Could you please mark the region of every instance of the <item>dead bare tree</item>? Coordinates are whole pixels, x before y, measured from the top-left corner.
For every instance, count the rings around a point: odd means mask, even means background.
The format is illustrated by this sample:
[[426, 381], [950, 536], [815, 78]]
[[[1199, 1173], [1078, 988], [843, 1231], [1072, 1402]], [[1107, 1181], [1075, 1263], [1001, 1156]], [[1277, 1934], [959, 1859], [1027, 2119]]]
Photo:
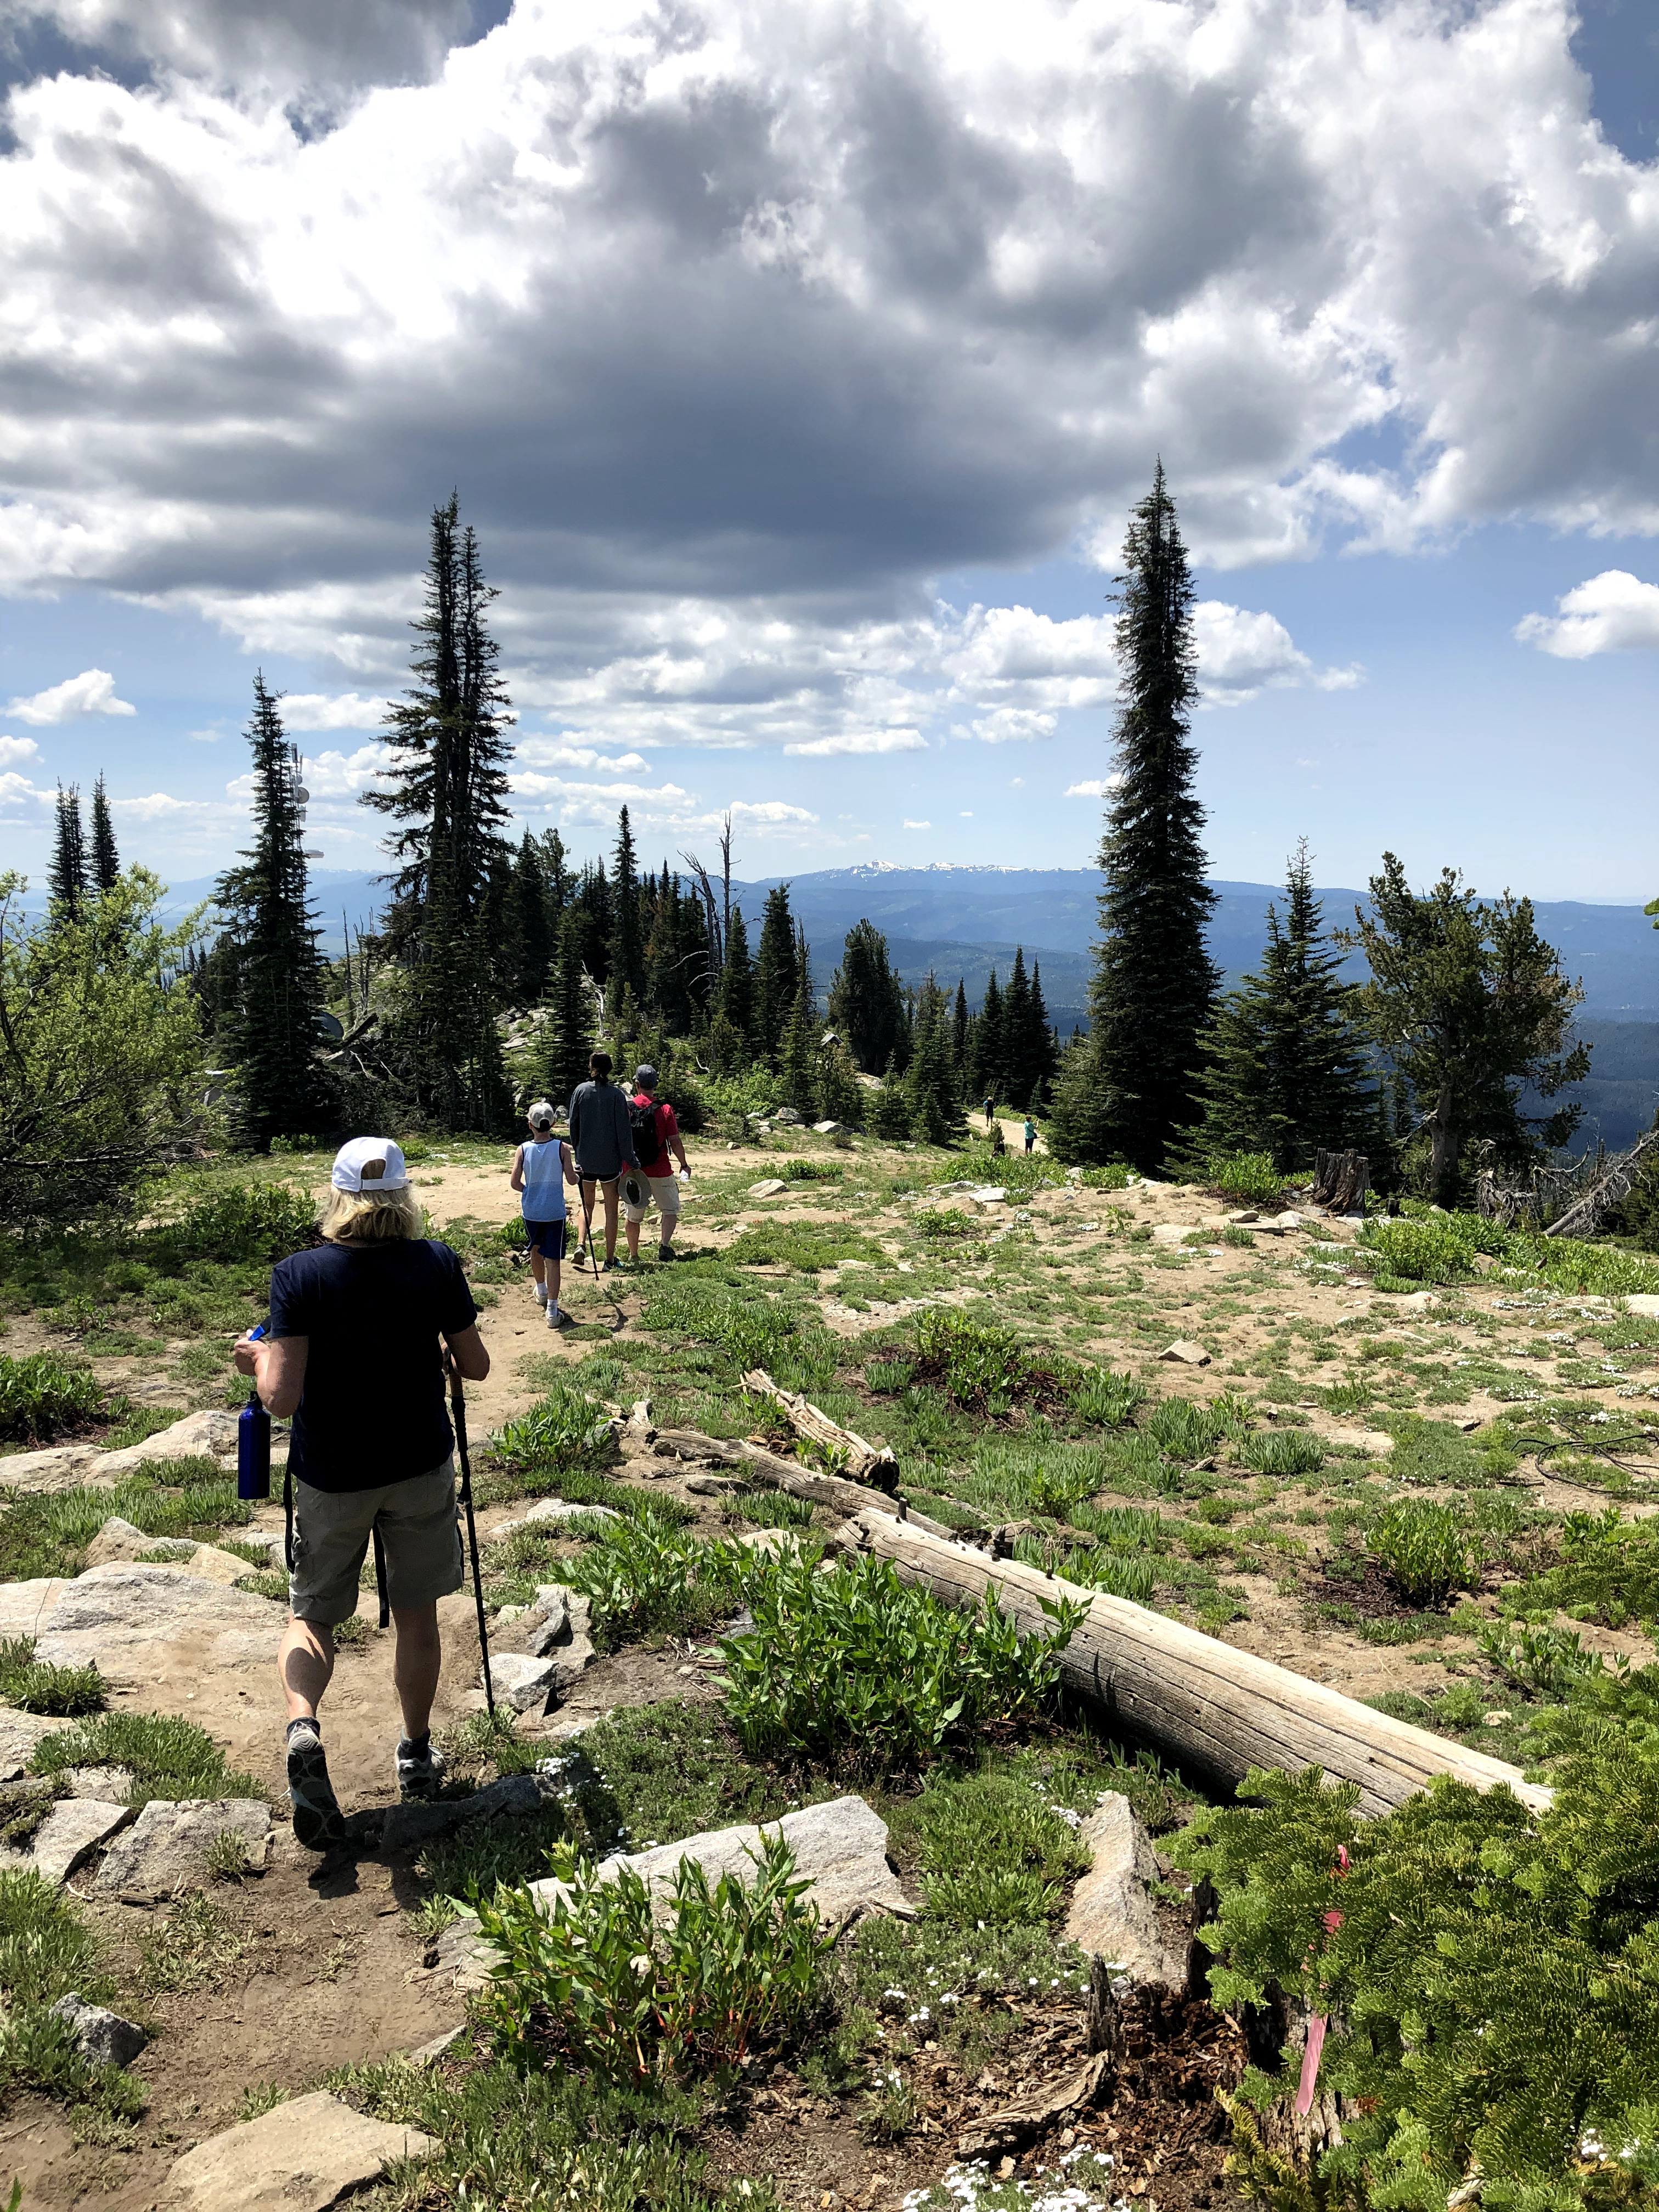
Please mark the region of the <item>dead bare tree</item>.
[[1593, 1235], [1603, 1218], [1627, 1198], [1645, 1162], [1659, 1154], [1659, 1127], [1644, 1133], [1632, 1149], [1613, 1162], [1597, 1181], [1544, 1230], [1547, 1236], [1582, 1237]]

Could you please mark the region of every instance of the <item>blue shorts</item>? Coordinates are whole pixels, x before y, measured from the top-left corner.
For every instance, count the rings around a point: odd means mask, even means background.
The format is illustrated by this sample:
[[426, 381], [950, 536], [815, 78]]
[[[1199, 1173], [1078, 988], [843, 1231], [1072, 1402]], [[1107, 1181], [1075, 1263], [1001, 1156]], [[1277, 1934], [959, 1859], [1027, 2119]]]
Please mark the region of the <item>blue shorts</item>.
[[526, 1219], [524, 1224], [527, 1249], [531, 1251], [539, 1251], [546, 1261], [556, 1264], [565, 1256], [567, 1243], [567, 1218], [562, 1218], [553, 1220], [538, 1222]]

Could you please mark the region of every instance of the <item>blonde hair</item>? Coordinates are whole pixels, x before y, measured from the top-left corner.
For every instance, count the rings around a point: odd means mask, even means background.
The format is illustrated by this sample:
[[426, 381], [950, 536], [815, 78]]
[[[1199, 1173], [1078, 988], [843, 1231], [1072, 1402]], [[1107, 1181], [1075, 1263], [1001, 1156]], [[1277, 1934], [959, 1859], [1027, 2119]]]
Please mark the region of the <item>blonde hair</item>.
[[419, 1238], [424, 1232], [423, 1210], [411, 1187], [398, 1189], [349, 1192], [331, 1188], [318, 1223], [319, 1233], [326, 1240], [343, 1243], [366, 1243]]

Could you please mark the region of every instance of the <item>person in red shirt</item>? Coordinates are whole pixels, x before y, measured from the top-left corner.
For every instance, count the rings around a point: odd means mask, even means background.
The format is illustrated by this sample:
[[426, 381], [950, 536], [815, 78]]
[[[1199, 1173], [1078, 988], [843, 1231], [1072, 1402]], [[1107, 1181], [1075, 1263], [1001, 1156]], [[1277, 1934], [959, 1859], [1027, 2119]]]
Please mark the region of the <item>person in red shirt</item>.
[[673, 1257], [672, 1243], [680, 1215], [680, 1187], [673, 1163], [677, 1158], [680, 1174], [689, 1182], [690, 1173], [672, 1104], [654, 1098], [659, 1079], [655, 1067], [646, 1063], [636, 1069], [629, 1115], [640, 1168], [624, 1178], [623, 1194], [627, 1246], [630, 1261], [637, 1261], [641, 1226], [650, 1206], [655, 1202], [660, 1218], [659, 1260], [665, 1262]]

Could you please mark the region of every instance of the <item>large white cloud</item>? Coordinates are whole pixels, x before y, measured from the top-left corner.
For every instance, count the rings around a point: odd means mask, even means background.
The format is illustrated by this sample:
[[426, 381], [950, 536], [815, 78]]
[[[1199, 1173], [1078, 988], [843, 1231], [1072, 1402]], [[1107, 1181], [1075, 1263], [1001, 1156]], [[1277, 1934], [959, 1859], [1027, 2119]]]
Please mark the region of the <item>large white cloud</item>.
[[32, 738], [20, 738], [9, 734], [0, 735], [0, 769], [9, 769], [18, 763], [38, 761], [40, 757], [38, 744]]
[[1556, 617], [1531, 613], [1516, 626], [1515, 636], [1556, 657], [1584, 659], [1607, 651], [1659, 648], [1659, 586], [1646, 582], [1625, 570], [1607, 570], [1577, 586], [1559, 600]]
[[[1222, 564], [1310, 550], [1324, 538], [1401, 547], [1483, 518], [1529, 514], [1589, 532], [1659, 530], [1659, 440], [1652, 429], [1659, 168], [1633, 167], [1601, 142], [1571, 53], [1569, 0], [1042, 0], [1002, 11], [947, 0], [519, 1], [507, 23], [438, 63], [463, 14], [445, 1], [39, 0], [60, 30], [157, 65], [147, 85], [69, 69], [21, 86], [8, 110], [18, 150], [0, 169], [0, 585], [30, 592], [94, 583], [209, 614], [258, 647], [325, 653], [358, 685], [391, 684], [406, 657], [422, 504], [459, 483], [495, 580], [517, 694], [611, 751], [670, 743], [898, 748], [950, 690], [953, 725], [989, 741], [1038, 737], [1109, 683], [1095, 617], [1021, 660], [1041, 618], [990, 609], [972, 636], [936, 623], [927, 580], [948, 569], [1024, 562], [1077, 539], [1115, 567], [1124, 510], [1162, 451], [1200, 556]], [[1210, 696], [1322, 679], [1266, 616], [1218, 640]]]
[[88, 714], [129, 716], [137, 714], [136, 707], [115, 696], [115, 679], [109, 672], [92, 668], [29, 696], [12, 699], [5, 712], [34, 726], [58, 725]]

